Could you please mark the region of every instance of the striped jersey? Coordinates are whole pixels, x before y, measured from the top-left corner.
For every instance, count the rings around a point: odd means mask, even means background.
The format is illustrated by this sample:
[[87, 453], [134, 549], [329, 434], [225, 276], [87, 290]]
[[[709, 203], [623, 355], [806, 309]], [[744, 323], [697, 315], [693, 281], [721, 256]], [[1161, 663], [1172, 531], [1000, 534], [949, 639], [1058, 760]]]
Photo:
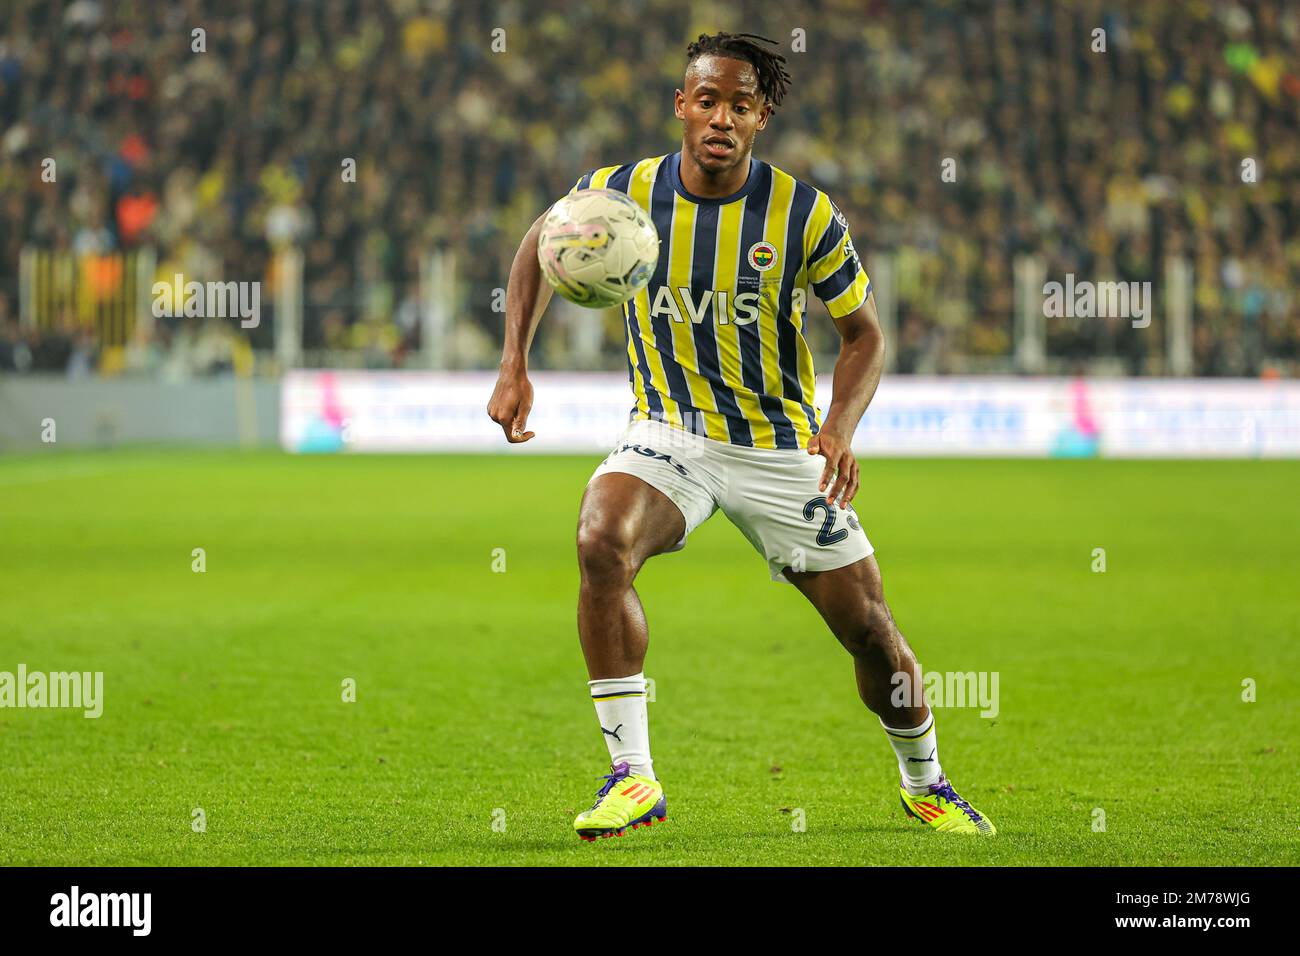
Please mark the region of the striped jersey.
[[628, 372], [636, 400], [631, 417], [655, 419], [726, 443], [772, 449], [802, 449], [822, 425], [814, 403], [814, 368], [804, 333], [807, 292], [810, 287], [836, 318], [852, 313], [865, 302], [872, 288], [852, 244], [845, 219], [825, 193], [764, 162], [751, 158], [748, 178], [741, 189], [727, 198], [696, 197], [685, 190], [679, 175], [680, 152], [630, 164], [600, 168], [582, 176], [572, 189], [605, 188], [624, 192], [649, 213], [661, 238], [659, 260], [648, 286], [622, 307], [626, 333]]

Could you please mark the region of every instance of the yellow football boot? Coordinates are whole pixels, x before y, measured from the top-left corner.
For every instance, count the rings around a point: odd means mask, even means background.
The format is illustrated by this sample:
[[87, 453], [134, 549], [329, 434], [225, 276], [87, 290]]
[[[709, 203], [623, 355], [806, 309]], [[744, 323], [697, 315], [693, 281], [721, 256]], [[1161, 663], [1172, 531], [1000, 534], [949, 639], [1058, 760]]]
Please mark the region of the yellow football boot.
[[587, 841], [592, 841], [599, 837], [623, 836], [625, 830], [666, 822], [666, 804], [663, 786], [656, 780], [631, 773], [628, 763], [624, 762], [611, 767], [611, 774], [601, 776], [606, 782], [599, 791], [594, 806], [575, 817], [574, 828], [580, 837]]
[[944, 776], [938, 782], [929, 786], [925, 794], [911, 795], [900, 781], [900, 798], [906, 813], [939, 831], [974, 834], [991, 836], [996, 834], [996, 829], [990, 820], [959, 796]]

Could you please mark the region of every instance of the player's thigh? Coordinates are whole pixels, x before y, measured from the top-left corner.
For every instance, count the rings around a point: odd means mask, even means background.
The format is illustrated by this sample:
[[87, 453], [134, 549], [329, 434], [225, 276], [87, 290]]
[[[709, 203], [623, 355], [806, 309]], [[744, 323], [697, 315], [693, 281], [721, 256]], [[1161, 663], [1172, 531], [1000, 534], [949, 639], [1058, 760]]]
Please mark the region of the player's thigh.
[[819, 571], [796, 571], [787, 568], [784, 576], [809, 600], [835, 635], [870, 634], [887, 629], [891, 615], [884, 598], [881, 573], [875, 557], [871, 554], [843, 567]]
[[686, 520], [681, 510], [668, 495], [633, 474], [612, 471], [594, 476], [587, 486], [581, 503], [577, 534], [577, 541], [580, 557], [597, 551], [622, 553], [638, 565], [650, 556], [672, 550], [686, 535]]
[[825, 500], [825, 494], [819, 487], [824, 460], [801, 451], [748, 450], [733, 454], [727, 469], [727, 491], [722, 503], [726, 514], [767, 561], [772, 580], [789, 580], [785, 572], [817, 572], [846, 568], [874, 553], [853, 505], [842, 508]]
[[607, 555], [612, 551], [621, 557], [630, 553], [636, 565], [652, 555], [684, 548], [687, 536], [716, 510], [717, 502], [709, 464], [699, 443], [707, 441], [654, 420], [633, 421], [610, 453], [595, 470], [583, 502], [579, 524], [579, 557]]

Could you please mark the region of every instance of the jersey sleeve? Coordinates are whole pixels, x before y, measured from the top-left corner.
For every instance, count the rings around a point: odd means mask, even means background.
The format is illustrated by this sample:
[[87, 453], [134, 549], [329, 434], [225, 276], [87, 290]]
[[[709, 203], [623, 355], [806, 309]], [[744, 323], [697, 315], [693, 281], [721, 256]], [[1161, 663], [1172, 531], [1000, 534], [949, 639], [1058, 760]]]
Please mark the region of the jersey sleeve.
[[837, 318], [850, 314], [864, 303], [871, 291], [871, 283], [861, 263], [851, 240], [846, 219], [825, 193], [819, 193], [805, 234], [807, 273], [813, 292], [823, 301], [832, 317]]
[[647, 163], [658, 163], [663, 157], [652, 160], [644, 160], [639, 164], [610, 165], [595, 169], [583, 175], [575, 184], [569, 195], [579, 190], [592, 188], [601, 189], [610, 189], [627, 194], [629, 190], [629, 181], [633, 171], [637, 166]]
[[570, 196], [580, 190], [590, 188], [592, 178], [595, 171], [593, 170], [582, 175], [568, 193]]

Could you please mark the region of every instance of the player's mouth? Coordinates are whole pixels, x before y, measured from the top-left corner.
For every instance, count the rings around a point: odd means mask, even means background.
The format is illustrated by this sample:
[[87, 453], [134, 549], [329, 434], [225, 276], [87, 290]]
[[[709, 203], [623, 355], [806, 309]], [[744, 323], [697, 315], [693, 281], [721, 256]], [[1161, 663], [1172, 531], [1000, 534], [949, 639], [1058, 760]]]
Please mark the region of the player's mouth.
[[736, 149], [734, 144], [729, 138], [713, 136], [708, 138], [703, 141], [703, 145], [710, 155], [717, 157], [722, 157], [728, 155]]

